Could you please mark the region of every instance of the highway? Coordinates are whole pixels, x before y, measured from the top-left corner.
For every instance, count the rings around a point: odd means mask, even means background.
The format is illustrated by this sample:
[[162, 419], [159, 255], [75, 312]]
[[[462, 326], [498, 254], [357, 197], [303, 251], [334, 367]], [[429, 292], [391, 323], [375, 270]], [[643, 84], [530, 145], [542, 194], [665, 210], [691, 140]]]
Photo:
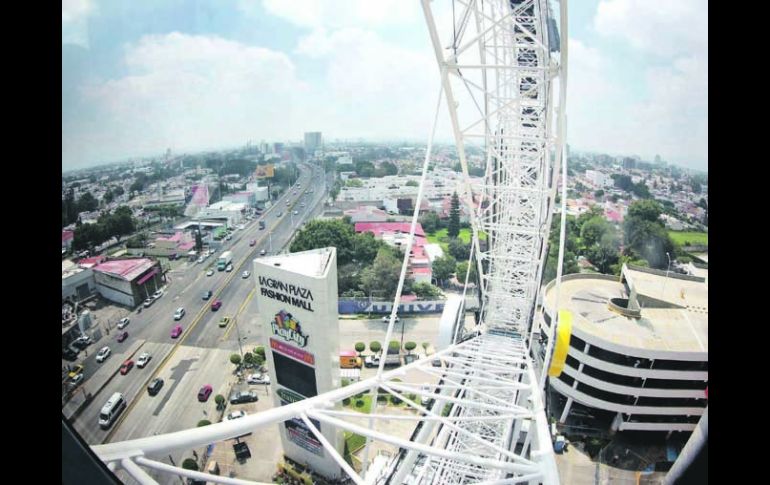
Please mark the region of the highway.
[[[130, 315], [131, 322], [126, 328], [130, 336], [124, 343], [115, 342], [115, 331], [95, 344], [85, 361], [85, 387], [92, 376], [116, 373], [94, 397], [92, 402], [73, 420], [73, 426], [90, 445], [194, 427], [206, 412], [188, 409], [197, 406], [213, 405], [213, 394], [226, 392], [223, 386], [225, 377], [234, 370], [228, 356], [239, 350], [238, 335], [244, 352], [261, 343], [260, 326], [256, 316], [255, 289], [254, 277], [242, 278], [243, 270], [253, 271], [253, 260], [263, 248], [268, 255], [281, 252], [299, 226], [321, 212], [327, 188], [322, 172], [315, 167], [300, 164], [299, 190], [294, 185], [258, 219], [247, 222], [244, 230], [236, 230], [220, 251], [200, 264], [190, 262], [167, 274], [168, 282], [163, 296], [152, 305]], [[98, 415], [103, 403], [115, 392], [122, 392], [130, 404], [109, 431], [98, 427]], [[152, 359], [145, 369], [135, 367], [125, 376], [116, 372], [130, 352], [134, 361], [144, 351], [152, 353]], [[233, 252], [233, 272], [216, 271], [216, 259], [225, 249]], [[158, 396], [148, 396], [145, 385], [157, 375], [166, 381]], [[209, 403], [197, 403], [196, 396], [198, 389], [207, 382], [215, 388]], [[111, 347], [114, 354], [101, 364], [95, 362], [95, 351], [105, 344]], [[170, 338], [171, 329], [177, 324], [183, 325], [184, 333], [177, 339]], [[177, 307], [183, 307], [187, 312], [180, 321], [174, 321], [173, 314]], [[218, 323], [223, 316], [234, 317], [226, 328], [219, 328]], [[218, 298], [223, 304], [218, 311], [211, 311], [211, 303]], [[205, 302], [201, 294], [210, 289], [214, 295]], [[258, 220], [265, 220], [265, 229], [259, 230]], [[209, 268], [215, 268], [213, 276], [205, 276]], [[256, 239], [255, 247], [248, 244], [251, 239]]]

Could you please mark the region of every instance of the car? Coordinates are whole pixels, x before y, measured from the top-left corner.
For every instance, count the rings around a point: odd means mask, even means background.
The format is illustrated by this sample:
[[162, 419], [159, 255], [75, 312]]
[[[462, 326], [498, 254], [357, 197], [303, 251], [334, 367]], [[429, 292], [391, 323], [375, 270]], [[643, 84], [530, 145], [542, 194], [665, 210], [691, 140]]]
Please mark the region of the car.
[[206, 276], [210, 276], [214, 275], [214, 271], [213, 269], [209, 269], [206, 273]]
[[231, 404], [238, 404], [258, 401], [258, 396], [256, 391], [236, 391], [231, 394], [229, 400]]
[[212, 291], [210, 290], [208, 290], [203, 293], [202, 298], [204, 300], [208, 300], [212, 295]]
[[260, 250], [260, 255], [263, 256], [266, 254], [266, 250], [265, 249], [261, 249], [263, 250]]
[[181, 325], [177, 325], [175, 326], [174, 326], [171, 332], [171, 338], [178, 338], [181, 334], [183, 332], [183, 328]]
[[202, 256], [201, 256], [197, 259], [197, 263], [203, 263], [205, 260], [206, 259]]
[[161, 290], [157, 290], [157, 291], [153, 293], [152, 298], [156, 300], [163, 296], [163, 291]]
[[442, 366], [442, 362], [440, 359], [436, 358], [437, 359], [433, 359], [432, 364], [433, 367], [440, 367]]
[[242, 274], [242, 278], [244, 279], [249, 278], [250, 274], [250, 272], [248, 271], [244, 271]]
[[256, 242], [257, 241], [253, 239], [249, 241], [249, 246], [255, 246]]
[[[388, 315], [382, 317], [382, 321], [385, 323], [389, 323], [390, 319], [390, 316]], [[394, 320], [396, 321], [394, 322], [399, 322], [399, 320], [400, 320], [398, 315], [396, 315]]]
[[225, 240], [232, 240], [232, 235], [228, 234], [225, 238]]
[[213, 303], [212, 301], [211, 307], [212, 311], [215, 311], [219, 309], [222, 305], [222, 301], [218, 299], [216, 299]]
[[111, 354], [111, 350], [107, 345], [99, 350], [96, 357], [96, 362], [100, 363], [107, 359]]
[[122, 329], [126, 327], [130, 322], [130, 319], [126, 317], [119, 320], [117, 327], [118, 329]]
[[198, 401], [202, 402], [206, 402], [211, 394], [213, 390], [212, 386], [207, 384], [207, 385], [202, 386], [198, 393]]
[[76, 350], [69, 347], [68, 347], [62, 350], [62, 358], [69, 361], [74, 361], [76, 360], [79, 353], [80, 352]]
[[92, 343], [92, 341], [88, 336], [84, 335], [82, 335], [73, 341], [72, 344], [75, 347], [82, 350]]
[[282, 212], [279, 211], [276, 217], [278, 218], [282, 217]]
[[144, 352], [138, 357], [137, 362], [137, 367], [140, 368], [144, 368], [151, 359], [153, 357], [148, 352]]
[[134, 365], [134, 361], [130, 359], [127, 359], [122, 365], [120, 369], [120, 374], [125, 375], [132, 369]]
[[146, 308], [150, 307], [154, 302], [155, 300], [152, 298], [147, 298], [145, 301], [144, 299], [143, 306]]
[[305, 203], [304, 202], [300, 204], [302, 206], [300, 207], [305, 207]]
[[70, 383], [74, 386], [78, 385], [84, 378], [84, 373], [80, 373], [70, 378]]
[[218, 325], [221, 328], [226, 327], [229, 323], [231, 319], [231, 317], [229, 316], [225, 316], [221, 318]]
[[259, 384], [270, 385], [270, 378], [268, 374], [252, 374], [247, 377], [247, 384]]
[[299, 213], [298, 209], [297, 211], [296, 209], [293, 213], [294, 215], [298, 215]]
[[233, 271], [233, 267], [232, 264], [228, 264], [226, 268], [225, 269], [226, 272], [231, 272]]
[[148, 392], [148, 394], [152, 396], [157, 395], [160, 390], [163, 386], [164, 382], [163, 379], [159, 378], [154, 378], [150, 383], [147, 388]]
[[176, 320], [177, 321], [182, 319], [186, 312], [185, 312], [184, 308], [180, 307], [178, 308], [177, 308], [174, 314], [174, 320]]
[[84, 365], [80, 364], [70, 368], [71, 369], [69, 373], [68, 374], [69, 379], [73, 379], [78, 375], [83, 373], [84, 369]]
[[286, 203], [287, 206], [291, 205], [290, 204], [290, 200], [287, 200]]
[[118, 342], [122, 342], [126, 340], [128, 337], [128, 333], [129, 332], [125, 331], [118, 334], [117, 339]]
[[246, 416], [248, 414], [244, 411], [240, 410], [236, 411], [234, 411], [230, 413], [226, 416], [226, 420], [233, 420], [241, 418]]

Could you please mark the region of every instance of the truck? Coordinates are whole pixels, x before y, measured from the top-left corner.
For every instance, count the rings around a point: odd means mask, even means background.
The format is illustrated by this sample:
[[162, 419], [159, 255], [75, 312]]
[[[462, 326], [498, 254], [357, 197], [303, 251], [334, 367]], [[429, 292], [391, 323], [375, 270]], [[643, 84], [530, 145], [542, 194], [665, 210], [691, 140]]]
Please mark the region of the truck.
[[227, 266], [232, 262], [232, 251], [224, 251], [220, 257], [217, 262], [217, 269], [220, 271], [224, 271]]
[[[386, 354], [385, 359], [385, 366], [401, 366], [401, 358], [400, 354], [396, 353], [394, 354]], [[374, 356], [366, 356], [364, 363], [365, 367], [370, 368], [379, 366], [380, 362], [380, 356], [372, 355]]]
[[344, 369], [359, 368], [359, 370], [362, 366], [362, 361], [360, 357], [358, 357], [355, 351], [340, 351], [340, 368]]

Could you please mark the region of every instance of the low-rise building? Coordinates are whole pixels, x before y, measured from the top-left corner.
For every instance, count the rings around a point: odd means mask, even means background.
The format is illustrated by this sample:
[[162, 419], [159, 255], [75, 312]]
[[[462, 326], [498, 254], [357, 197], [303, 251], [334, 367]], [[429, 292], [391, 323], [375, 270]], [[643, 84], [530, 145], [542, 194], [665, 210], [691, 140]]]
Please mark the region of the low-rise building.
[[[406, 249], [411, 224], [407, 222], [360, 222], [355, 224], [356, 233], [369, 232], [374, 234], [375, 238], [380, 239], [387, 244], [402, 250]], [[431, 283], [432, 279], [431, 259], [425, 249], [427, 242], [422, 226], [418, 222], [416, 226], [406, 274], [411, 277], [417, 282]]]
[[160, 288], [165, 280], [159, 262], [146, 258], [136, 258], [107, 261], [97, 265], [93, 269], [96, 286], [96, 290], [106, 299], [129, 307], [133, 307], [139, 304]]

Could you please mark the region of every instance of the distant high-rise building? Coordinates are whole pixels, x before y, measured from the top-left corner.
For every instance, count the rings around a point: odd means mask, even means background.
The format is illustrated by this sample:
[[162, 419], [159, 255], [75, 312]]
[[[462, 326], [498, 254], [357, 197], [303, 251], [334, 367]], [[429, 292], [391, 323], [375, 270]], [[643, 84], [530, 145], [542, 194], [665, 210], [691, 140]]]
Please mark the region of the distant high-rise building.
[[322, 132], [306, 132], [304, 135], [304, 140], [305, 150], [308, 155], [311, 155], [316, 150], [321, 147], [322, 143]]
[[275, 142], [277, 143], [273, 143], [273, 153], [276, 154], [281, 155], [283, 151], [284, 145], [285, 144], [281, 143]]
[[636, 168], [636, 161], [634, 158], [628, 157], [624, 157], [622, 162], [624, 170], [625, 169], [632, 169]]

